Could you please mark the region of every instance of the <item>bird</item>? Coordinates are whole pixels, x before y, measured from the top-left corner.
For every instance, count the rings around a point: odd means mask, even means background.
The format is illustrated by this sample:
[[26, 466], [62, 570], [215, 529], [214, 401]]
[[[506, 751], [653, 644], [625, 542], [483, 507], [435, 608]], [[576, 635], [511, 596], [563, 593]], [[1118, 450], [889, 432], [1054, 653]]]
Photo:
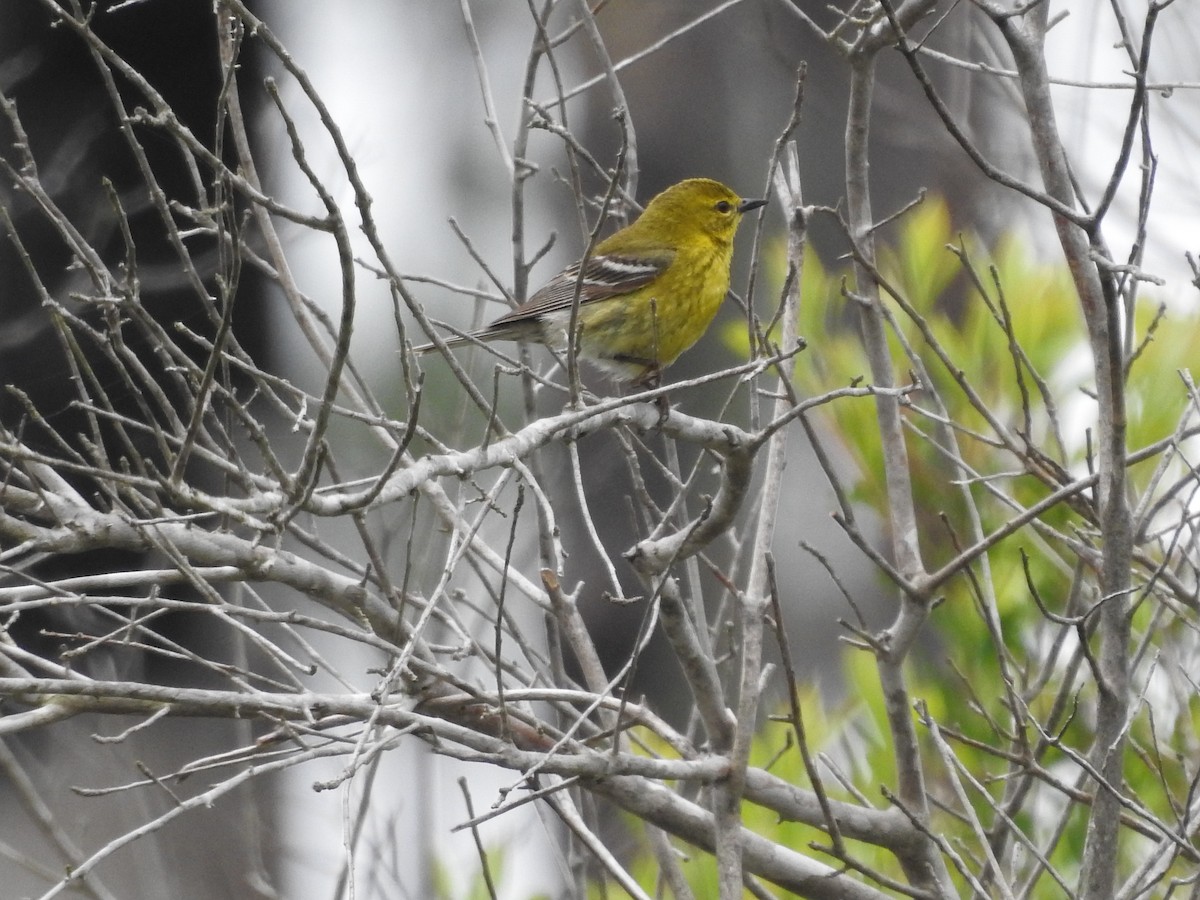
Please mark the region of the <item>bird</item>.
[[[619, 383], [651, 388], [660, 382], [662, 370], [698, 341], [715, 317], [729, 290], [734, 235], [744, 214], [766, 204], [766, 199], [744, 199], [719, 181], [693, 177], [673, 185], [654, 197], [635, 221], [598, 243], [591, 254], [564, 269], [521, 305], [469, 335], [445, 338], [445, 347], [500, 340], [539, 342], [557, 351], [566, 351], [574, 299], [578, 293], [576, 354]], [[435, 343], [413, 348], [420, 354], [436, 349]]]

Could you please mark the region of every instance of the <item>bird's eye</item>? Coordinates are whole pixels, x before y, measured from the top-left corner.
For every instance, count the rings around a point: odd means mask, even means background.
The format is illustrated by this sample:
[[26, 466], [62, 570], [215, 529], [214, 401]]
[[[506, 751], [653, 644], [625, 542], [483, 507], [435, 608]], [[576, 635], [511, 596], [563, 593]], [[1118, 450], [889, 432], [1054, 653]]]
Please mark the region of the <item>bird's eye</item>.
[[723, 200], [716, 203], [715, 208], [717, 211], [723, 214], [728, 213], [733, 209], [732, 205], [727, 201]]

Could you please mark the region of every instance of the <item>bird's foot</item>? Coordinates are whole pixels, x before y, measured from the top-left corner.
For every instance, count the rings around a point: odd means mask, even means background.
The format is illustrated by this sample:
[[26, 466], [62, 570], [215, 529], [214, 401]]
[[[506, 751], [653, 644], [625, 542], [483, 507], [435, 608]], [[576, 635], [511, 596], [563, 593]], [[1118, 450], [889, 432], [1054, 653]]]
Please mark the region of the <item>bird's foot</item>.
[[664, 426], [669, 418], [671, 409], [668, 395], [664, 393], [655, 398], [654, 403], [659, 413], [658, 418], [655, 426], [660, 429]]

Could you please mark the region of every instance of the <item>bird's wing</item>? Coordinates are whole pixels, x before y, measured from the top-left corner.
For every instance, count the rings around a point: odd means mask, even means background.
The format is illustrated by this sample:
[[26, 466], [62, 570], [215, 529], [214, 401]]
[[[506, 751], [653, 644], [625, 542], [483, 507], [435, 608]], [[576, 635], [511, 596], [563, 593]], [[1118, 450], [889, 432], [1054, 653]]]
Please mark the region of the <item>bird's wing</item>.
[[669, 267], [675, 255], [673, 250], [664, 248], [648, 253], [631, 256], [608, 254], [592, 256], [585, 261], [581, 279], [579, 262], [561, 272], [518, 308], [491, 323], [489, 330], [570, 309], [578, 284], [581, 305], [612, 297], [630, 293], [653, 282]]

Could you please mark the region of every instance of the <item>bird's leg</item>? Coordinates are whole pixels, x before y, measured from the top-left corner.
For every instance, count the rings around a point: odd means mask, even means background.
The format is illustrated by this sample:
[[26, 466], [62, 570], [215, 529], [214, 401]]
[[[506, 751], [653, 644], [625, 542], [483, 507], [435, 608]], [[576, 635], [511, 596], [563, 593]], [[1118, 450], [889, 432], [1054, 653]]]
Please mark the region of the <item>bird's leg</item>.
[[[650, 390], [661, 386], [662, 368], [656, 363], [647, 363], [643, 372], [634, 383], [637, 387]], [[659, 412], [657, 427], [661, 428], [668, 419], [670, 412], [670, 403], [668, 395], [664, 393], [654, 399], [654, 403]]]
[[[652, 390], [660, 386], [662, 377], [662, 366], [658, 361], [641, 357], [635, 357], [627, 355], [617, 355], [610, 358], [619, 363], [641, 366], [640, 371], [628, 383], [633, 390]], [[653, 401], [659, 412], [658, 426], [661, 427], [667, 420], [670, 410], [669, 400], [665, 394], [657, 397]]]
[[[654, 350], [653, 363], [649, 365], [643, 377], [646, 381], [646, 386], [651, 389], [660, 386], [662, 370], [658, 362], [660, 358], [659, 351], [659, 337], [658, 304], [656, 298], [651, 298], [651, 318], [653, 326], [653, 344]], [[657, 426], [660, 430], [668, 419], [670, 412], [670, 403], [668, 397], [664, 392], [654, 400], [659, 413]]]

